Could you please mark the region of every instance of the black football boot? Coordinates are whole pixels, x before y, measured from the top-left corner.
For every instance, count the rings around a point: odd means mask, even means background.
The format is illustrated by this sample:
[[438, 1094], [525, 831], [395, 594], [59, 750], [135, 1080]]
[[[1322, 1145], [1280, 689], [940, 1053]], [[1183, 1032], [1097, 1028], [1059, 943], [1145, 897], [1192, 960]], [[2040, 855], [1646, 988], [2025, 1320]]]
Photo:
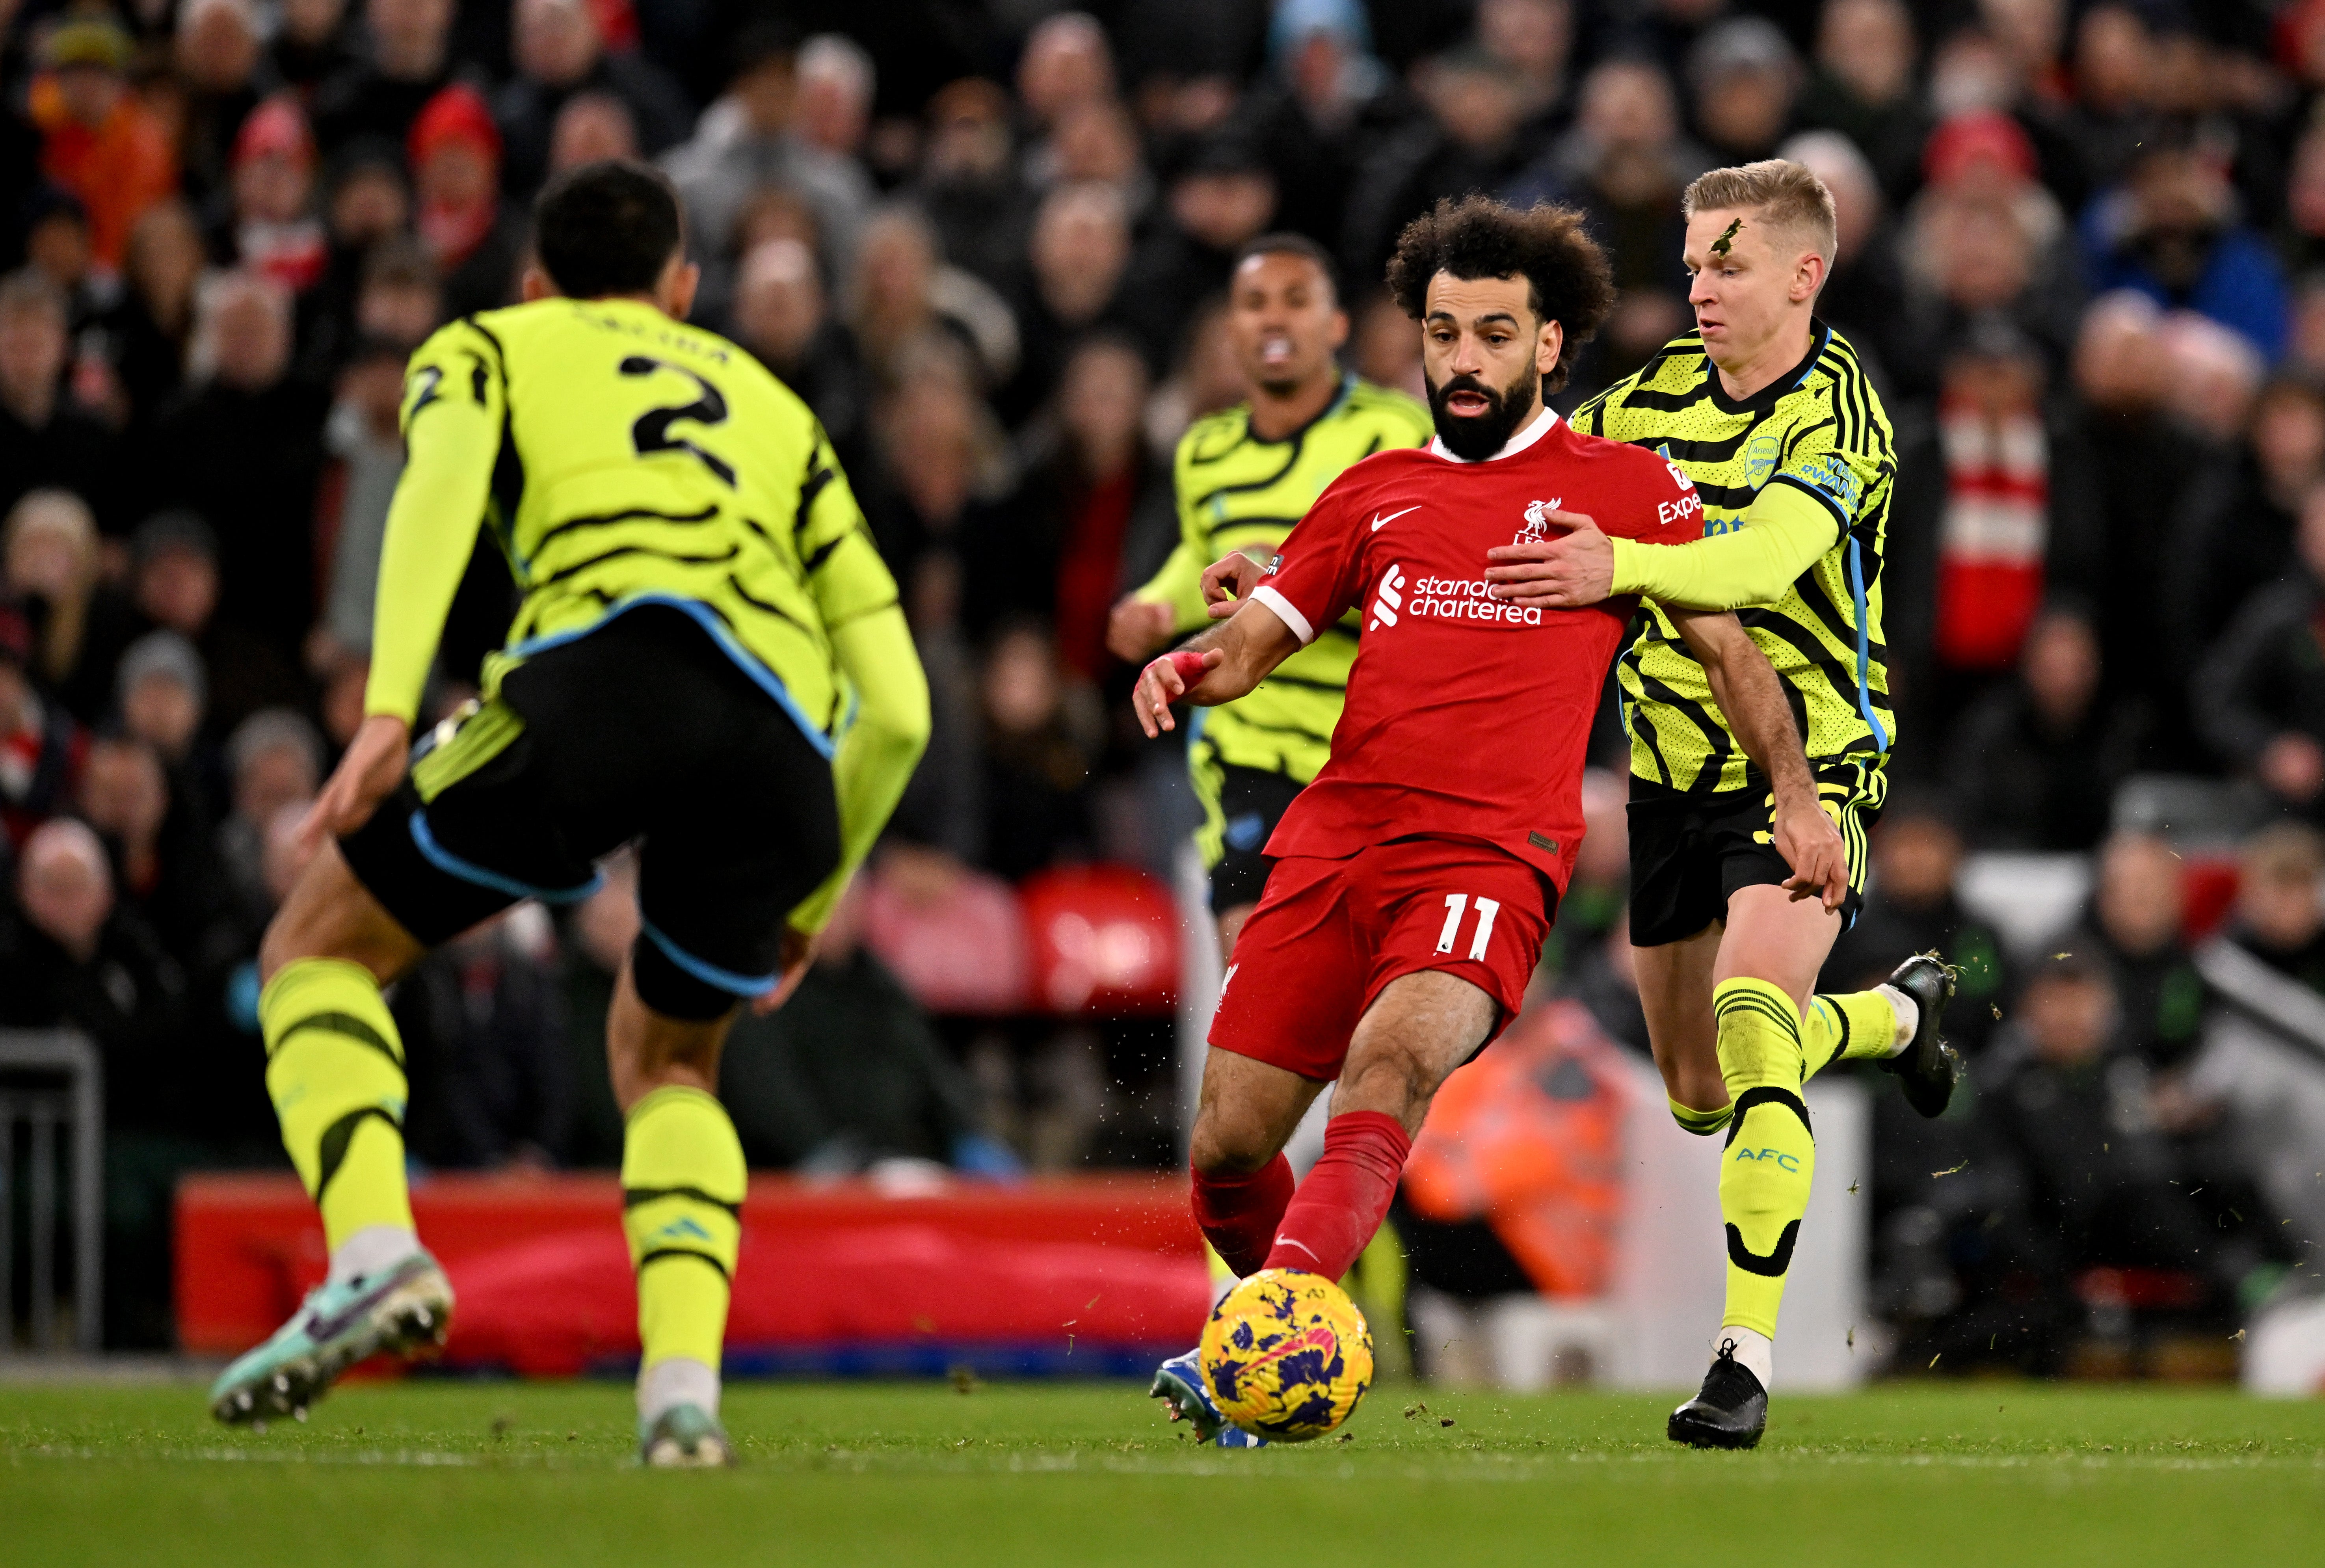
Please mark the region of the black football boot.
[[1944, 1113], [1965, 1067], [1958, 1052], [1943, 1038], [1941, 1026], [1944, 1008], [1954, 994], [1956, 970], [1932, 951], [1907, 959], [1894, 970], [1886, 982], [1913, 999], [1920, 1013], [1913, 1041], [1901, 1052], [1876, 1063], [1883, 1071], [1897, 1076], [1908, 1102], [1922, 1117], [1934, 1118]]
[[1722, 1341], [1697, 1396], [1677, 1408], [1668, 1420], [1668, 1439], [1700, 1448], [1750, 1449], [1758, 1443], [1766, 1425], [1767, 1394], [1755, 1372], [1735, 1359], [1733, 1340]]

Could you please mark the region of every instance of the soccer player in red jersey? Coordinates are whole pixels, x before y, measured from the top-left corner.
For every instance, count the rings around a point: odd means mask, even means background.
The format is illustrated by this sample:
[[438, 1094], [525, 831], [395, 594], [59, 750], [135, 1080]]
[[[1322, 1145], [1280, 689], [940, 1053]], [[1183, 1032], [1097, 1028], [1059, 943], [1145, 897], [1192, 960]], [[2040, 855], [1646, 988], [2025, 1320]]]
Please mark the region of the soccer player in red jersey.
[[[1448, 1075], [1491, 1041], [1516, 1013], [1583, 834], [1579, 784], [1591, 719], [1635, 602], [1622, 598], [1576, 610], [1514, 608], [1487, 592], [1485, 551], [1539, 533], [1546, 513], [1587, 510], [1609, 535], [1680, 543], [1700, 536], [1702, 510], [1690, 480], [1651, 452], [1575, 433], [1543, 402], [1564, 380], [1563, 351], [1593, 332], [1613, 301], [1607, 262], [1574, 211], [1543, 205], [1523, 212], [1474, 196], [1417, 218], [1401, 236], [1388, 277], [1400, 304], [1421, 321], [1436, 441], [1366, 459], [1323, 493], [1266, 569], [1231, 554], [1204, 578], [1220, 624], [1144, 671], [1133, 703], [1149, 736], [1174, 727], [1170, 704], [1233, 701], [1351, 607], [1363, 612], [1359, 645], [1329, 763], [1287, 811], [1267, 849], [1277, 863], [1235, 950], [1211, 1031], [1190, 1155], [1198, 1223], [1236, 1273], [1289, 1267], [1338, 1280], [1381, 1224], [1429, 1102]], [[1840, 833], [1822, 810], [1778, 678], [1729, 612], [1670, 611], [1744, 747], [1770, 779], [1778, 801], [1774, 831], [1802, 897], [1842, 898], [1848, 872]], [[1314, 1097], [1337, 1078], [1324, 1154], [1297, 1191], [1281, 1150]], [[1204, 1425], [1200, 1387], [1172, 1387], [1167, 1367], [1156, 1392]]]

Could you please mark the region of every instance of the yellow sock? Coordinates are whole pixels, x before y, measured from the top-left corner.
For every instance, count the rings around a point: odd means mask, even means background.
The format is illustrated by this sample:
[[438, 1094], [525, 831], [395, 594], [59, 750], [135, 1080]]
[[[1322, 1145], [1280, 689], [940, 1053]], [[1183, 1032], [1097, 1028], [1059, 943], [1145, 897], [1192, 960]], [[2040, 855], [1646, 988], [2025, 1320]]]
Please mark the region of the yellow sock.
[[676, 1356], [719, 1368], [732, 1278], [739, 1247], [739, 1212], [746, 1184], [746, 1160], [732, 1122], [716, 1098], [697, 1090], [669, 1086], [651, 1093], [632, 1110], [627, 1120], [622, 1171], [625, 1231], [637, 1276], [644, 1368]]
[[1715, 989], [1719, 1060], [1734, 1108], [1718, 1188], [1729, 1257], [1724, 1323], [1746, 1327], [1774, 1339], [1784, 1281], [1809, 1195], [1814, 1165], [1814, 1145], [1808, 1112], [1800, 1092], [1805, 1075], [1800, 1016], [1790, 998], [1774, 985], [1755, 979], [1725, 981]]
[[412, 1229], [401, 1124], [409, 1095], [400, 1038], [371, 972], [358, 965], [337, 960], [310, 959], [293, 961], [277, 973], [261, 994], [259, 1015], [268, 1058], [266, 1082], [292, 1163], [321, 1212], [328, 1245], [335, 1249], [355, 1232], [379, 1224]]
[[1679, 1126], [1690, 1134], [1700, 1137], [1707, 1137], [1720, 1131], [1729, 1124], [1732, 1114], [1732, 1105], [1708, 1111], [1692, 1109], [1668, 1097], [1667, 1102], [1672, 1115]]
[[1889, 1055], [1896, 1035], [1896, 1016], [1888, 998], [1877, 989], [1841, 994], [1817, 994], [1801, 1022], [1808, 1078], [1839, 1061], [1883, 1059]]

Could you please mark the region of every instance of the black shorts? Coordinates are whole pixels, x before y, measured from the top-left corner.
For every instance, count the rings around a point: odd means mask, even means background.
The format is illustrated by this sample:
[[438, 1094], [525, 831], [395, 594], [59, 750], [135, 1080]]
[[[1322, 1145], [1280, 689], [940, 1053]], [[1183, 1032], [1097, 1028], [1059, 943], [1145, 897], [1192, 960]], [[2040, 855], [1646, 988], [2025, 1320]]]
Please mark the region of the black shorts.
[[[1683, 940], [1726, 918], [1728, 898], [1742, 886], [1783, 884], [1792, 873], [1773, 839], [1773, 796], [1764, 786], [1711, 793], [1688, 793], [1633, 775], [1627, 809], [1631, 869], [1629, 926], [1634, 946], [1655, 946]], [[1849, 885], [1841, 910], [1846, 931], [1861, 909], [1866, 868], [1866, 830], [1877, 818], [1887, 790], [1882, 759], [1832, 759], [1817, 765], [1820, 793], [1842, 831], [1848, 859]]]
[[1209, 869], [1211, 907], [1215, 914], [1242, 905], [1255, 905], [1263, 894], [1273, 860], [1263, 852], [1283, 813], [1303, 787], [1300, 782], [1282, 774], [1229, 765], [1220, 765], [1218, 803], [1222, 856]]
[[556, 905], [582, 901], [602, 882], [594, 862], [635, 839], [643, 925], [633, 958], [641, 997], [653, 1009], [679, 1017], [707, 1018], [774, 986], [784, 918], [838, 867], [840, 839], [831, 770], [820, 737], [813, 738], [682, 611], [649, 605], [630, 610], [577, 640], [544, 650], [505, 675], [496, 697], [440, 724], [417, 745], [406, 780], [340, 848], [358, 880], [417, 941], [431, 947], [528, 896]]

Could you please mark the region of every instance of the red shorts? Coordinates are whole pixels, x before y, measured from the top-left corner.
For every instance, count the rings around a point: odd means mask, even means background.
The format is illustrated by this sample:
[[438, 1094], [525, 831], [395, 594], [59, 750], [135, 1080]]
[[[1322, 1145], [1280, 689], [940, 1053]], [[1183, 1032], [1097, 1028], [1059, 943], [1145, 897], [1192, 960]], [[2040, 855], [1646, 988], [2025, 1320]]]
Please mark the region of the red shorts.
[[1209, 1044], [1324, 1082], [1338, 1077], [1356, 1025], [1383, 988], [1403, 975], [1431, 970], [1455, 975], [1488, 992], [1500, 1007], [1494, 1035], [1517, 1014], [1550, 926], [1555, 895], [1535, 868], [1486, 843], [1450, 839], [1409, 839], [1371, 847], [1348, 858], [1287, 857], [1275, 861], [1260, 903], [1240, 932], [1209, 1035]]

